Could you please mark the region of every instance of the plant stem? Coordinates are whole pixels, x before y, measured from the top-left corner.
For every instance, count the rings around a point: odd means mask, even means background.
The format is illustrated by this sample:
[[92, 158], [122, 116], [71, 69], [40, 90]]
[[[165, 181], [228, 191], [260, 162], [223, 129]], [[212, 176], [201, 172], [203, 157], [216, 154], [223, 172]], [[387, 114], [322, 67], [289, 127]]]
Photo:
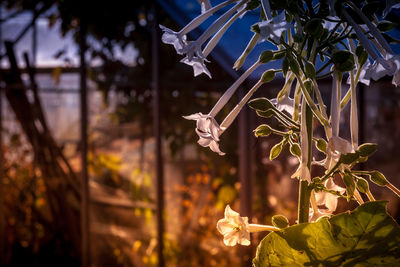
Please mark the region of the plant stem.
[[396, 195], [400, 197], [400, 190], [392, 184], [390, 183], [389, 183], [385, 186], [388, 188], [393, 191]]

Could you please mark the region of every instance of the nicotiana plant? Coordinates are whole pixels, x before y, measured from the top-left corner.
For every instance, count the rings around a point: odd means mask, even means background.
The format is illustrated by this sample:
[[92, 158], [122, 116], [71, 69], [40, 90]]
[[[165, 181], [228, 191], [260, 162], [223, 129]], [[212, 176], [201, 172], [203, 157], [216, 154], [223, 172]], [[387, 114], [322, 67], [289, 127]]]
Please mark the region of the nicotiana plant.
[[[221, 136], [232, 123], [246, 103], [261, 117], [268, 119], [275, 118], [285, 130], [273, 128], [266, 123], [258, 126], [254, 131], [255, 137], [265, 137], [271, 134], [281, 136], [282, 140], [270, 149], [270, 160], [276, 159], [285, 147], [299, 159], [299, 165], [292, 178], [299, 179], [298, 223], [290, 226], [286, 217], [278, 214], [272, 218], [272, 225], [251, 224], [227, 205], [224, 218], [218, 221], [217, 228], [227, 246], [250, 245], [250, 233], [264, 231], [270, 232], [259, 244], [253, 262], [255, 266], [400, 266], [400, 228], [387, 213], [385, 201], [376, 201], [369, 188], [369, 182], [388, 188], [400, 197], [400, 191], [377, 170], [361, 171], [353, 167], [365, 161], [377, 150], [377, 145], [372, 143], [359, 144], [358, 134], [357, 84], [362, 83], [369, 87], [371, 79], [376, 81], [385, 76], [391, 76], [393, 86], [400, 86], [400, 56], [393, 52], [391, 43], [398, 42], [390, 33], [397, 25], [398, 21], [390, 21], [392, 9], [400, 8], [400, 2], [396, 0], [376, 1], [325, 0], [317, 1], [285, 0], [229, 0], [212, 5], [209, 0], [201, 0], [202, 13], [181, 30], [175, 32], [161, 25], [163, 42], [174, 46], [176, 52], [184, 57], [181, 62], [193, 67], [195, 76], [203, 73], [212, 77], [206, 65], [208, 56], [234, 21], [246, 15], [248, 11], [260, 13], [259, 22], [248, 27], [254, 34], [232, 68], [240, 69], [255, 46], [271, 43], [276, 49], [263, 51], [259, 57], [225, 92], [209, 112], [192, 114], [183, 118], [197, 121], [195, 130], [199, 137], [198, 143], [221, 155], [226, 154], [218, 147]], [[282, 69], [267, 69], [220, 124], [215, 118], [245, 80], [261, 65], [277, 60]], [[263, 98], [249, 99], [261, 85], [272, 81], [278, 73], [282, 73], [286, 82], [274, 99]], [[340, 119], [343, 115], [343, 109], [350, 103], [350, 139], [346, 140], [339, 135]], [[318, 80], [327, 77], [332, 78], [329, 112], [321, 95]], [[334, 215], [339, 198], [357, 201], [360, 206], [351, 212]], [[197, 40], [189, 40], [186, 35], [212, 16], [216, 18]], [[316, 165], [326, 168], [324, 174], [319, 177], [312, 177], [311, 168]], [[324, 137], [314, 136], [315, 121], [323, 128]], [[326, 156], [321, 162], [313, 159], [313, 149], [321, 152]], [[344, 187], [336, 184], [337, 179], [342, 179]], [[361, 194], [365, 195], [368, 200], [365, 204]], [[347, 76], [347, 83], [342, 81]]]

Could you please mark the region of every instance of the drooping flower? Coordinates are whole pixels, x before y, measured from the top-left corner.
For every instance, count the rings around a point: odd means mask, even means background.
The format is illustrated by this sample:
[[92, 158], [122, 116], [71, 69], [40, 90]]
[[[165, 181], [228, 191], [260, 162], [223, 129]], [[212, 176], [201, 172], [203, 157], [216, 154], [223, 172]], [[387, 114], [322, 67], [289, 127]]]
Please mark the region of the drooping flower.
[[195, 18], [183, 28], [178, 32], [176, 32], [162, 25], [159, 25], [162, 30], [163, 30], [162, 41], [167, 44], [172, 44], [178, 54], [182, 55], [186, 49], [189, 44], [186, 39], [186, 34], [196, 28], [201, 24], [214, 13], [220, 9], [232, 3], [237, 0], [228, 0], [214, 7], [209, 9], [200, 15]]
[[[359, 82], [364, 84], [368, 86], [370, 85], [370, 79], [367, 74], [369, 69], [371, 65], [368, 59], [365, 64], [361, 67], [361, 69], [358, 81]], [[350, 75], [347, 80], [347, 84], [351, 84]], [[356, 82], [357, 84], [357, 81], [355, 81]]]
[[[325, 207], [319, 209], [322, 211], [326, 214], [332, 214], [336, 209], [339, 196], [325, 191], [323, 191], [315, 193], [317, 205], [320, 206], [324, 205]], [[328, 178], [323, 184], [329, 190], [333, 190], [343, 195], [346, 190], [346, 189], [342, 187], [335, 184], [332, 178]]]
[[382, 13], [383, 17], [385, 17], [390, 13], [393, 8], [396, 9], [400, 8], [400, 1], [398, 0], [386, 0], [386, 6]]
[[292, 25], [286, 21], [286, 17], [285, 12], [281, 12], [278, 16], [272, 18], [265, 21], [259, 23], [258, 26], [259, 26], [260, 32], [259, 42], [267, 41], [270, 37], [274, 42], [279, 43], [280, 38], [283, 32], [287, 30], [292, 27]]
[[340, 155], [344, 154], [353, 153], [354, 151], [352, 144], [347, 140], [337, 136], [332, 136], [328, 143], [327, 154], [327, 156], [323, 164], [327, 170], [328, 171], [330, 171], [336, 164], [339, 160], [340, 159]]
[[181, 62], [193, 67], [194, 75], [195, 77], [203, 73], [204, 73], [210, 78], [211, 78], [211, 74], [207, 67], [206, 68], [205, 62], [208, 62], [205, 58], [204, 56], [194, 56], [190, 61], [187, 56], [180, 61]]
[[[206, 58], [216, 46], [226, 31], [232, 24], [236, 19], [240, 17], [246, 12], [245, 6], [245, 1], [241, 1], [225, 13], [212, 24], [196, 41], [192, 42], [183, 49], [183, 54], [186, 54], [186, 56], [181, 62], [189, 65], [193, 67], [195, 75], [196, 76], [202, 73], [206, 73], [211, 79], [211, 75], [204, 63], [207, 62]], [[203, 44], [214, 32], [218, 31], [211, 39], [207, 44], [202, 52], [201, 48]], [[236, 10], [237, 12], [233, 17], [229, 18]]]
[[233, 95], [237, 89], [240, 85], [261, 63], [258, 61], [238, 78], [226, 91], [217, 102], [210, 112], [208, 114], [196, 113], [188, 116], [184, 116], [185, 119], [194, 120], [196, 121], [196, 132], [199, 137], [198, 143], [204, 147], [209, 147], [213, 151], [221, 155], [225, 155], [219, 148], [218, 141], [219, 143], [219, 137], [230, 125], [252, 93], [258, 88], [252, 88], [246, 96], [242, 100], [229, 114], [221, 124], [221, 126], [216, 122], [215, 118], [214, 118], [225, 105]]
[[289, 95], [290, 94], [285, 94], [281, 99], [275, 98], [274, 98], [270, 100], [272, 104], [276, 106], [276, 108], [280, 111], [285, 111], [292, 115], [294, 111], [294, 99], [290, 98]]
[[218, 140], [219, 142], [219, 137], [222, 133], [224, 129], [222, 129], [213, 117], [209, 115], [205, 115], [201, 113], [198, 113], [183, 117], [186, 119], [191, 120], [196, 120], [196, 127], [195, 131], [199, 137], [198, 143], [204, 147], [209, 147], [212, 151], [217, 153], [220, 155], [226, 155], [219, 149]]
[[217, 229], [224, 237], [224, 244], [227, 246], [234, 246], [237, 244], [245, 245], [246, 246], [250, 245], [250, 232], [271, 231], [277, 231], [280, 229], [273, 226], [253, 224], [248, 224], [248, 217], [241, 217], [240, 214], [232, 210], [229, 205], [227, 205], [224, 212], [225, 217], [217, 222]]
[[395, 60], [397, 59], [393, 57], [389, 58], [390, 59], [379, 58], [371, 65], [370, 65], [366, 71], [365, 78], [370, 79], [372, 79], [376, 81], [383, 77], [387, 75], [390, 76], [396, 75], [397, 67]]
[[301, 106], [302, 106], [301, 111], [301, 115], [300, 136], [301, 158], [301, 161], [298, 168], [295, 172], [291, 177], [294, 178], [299, 178], [300, 180], [304, 180], [310, 182], [311, 182], [311, 176], [310, 171], [308, 167], [308, 139], [306, 121], [306, 105], [305, 98], [303, 98]]

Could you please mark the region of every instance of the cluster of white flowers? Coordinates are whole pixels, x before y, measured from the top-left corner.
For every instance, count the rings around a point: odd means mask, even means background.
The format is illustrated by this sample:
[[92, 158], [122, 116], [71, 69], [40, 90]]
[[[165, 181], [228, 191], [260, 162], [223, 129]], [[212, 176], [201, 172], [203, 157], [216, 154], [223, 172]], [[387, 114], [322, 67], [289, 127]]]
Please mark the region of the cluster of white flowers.
[[[276, 98], [270, 100], [278, 117], [283, 117], [295, 124], [297, 128], [301, 153], [299, 165], [292, 177], [312, 183], [310, 168], [311, 164], [320, 164], [326, 168], [326, 175], [321, 184], [325, 190], [311, 192], [310, 203], [309, 221], [315, 221], [322, 216], [329, 215], [336, 211], [338, 198], [345, 195], [346, 189], [336, 184], [332, 176], [327, 176], [337, 169], [342, 172], [349, 171], [351, 166], [344, 164], [340, 161], [342, 155], [353, 153], [358, 149], [358, 124], [356, 86], [359, 82], [369, 86], [371, 79], [377, 80], [387, 75], [393, 77], [392, 85], [400, 86], [400, 55], [396, 55], [375, 24], [369, 20], [359, 8], [350, 1], [336, 7], [340, 9], [340, 15], [336, 14], [333, 1], [329, 1], [329, 14], [320, 26], [329, 32], [348, 36], [356, 34], [358, 45], [367, 51], [366, 60], [359, 59], [355, 42], [351, 37], [347, 38], [351, 56], [356, 64], [351, 70], [346, 69], [349, 75], [347, 82], [350, 86], [346, 95], [342, 98], [342, 73], [333, 66], [332, 77], [332, 89], [329, 119], [316, 80], [315, 62], [317, 41], [311, 42], [308, 58], [312, 63], [303, 58], [305, 41], [296, 59], [290, 49], [298, 49], [293, 40], [295, 35], [300, 39], [304, 32], [304, 23], [297, 14], [287, 19], [287, 12], [278, 10], [271, 11], [269, 0], [260, 0], [262, 19], [253, 27], [254, 33], [246, 48], [232, 67], [237, 70], [242, 66], [249, 54], [256, 45], [263, 42], [269, 42], [279, 50], [269, 51], [272, 58], [274, 53], [285, 52], [286, 71], [282, 62], [282, 70], [286, 77], [285, 84]], [[200, 0], [202, 13], [177, 33], [161, 25], [163, 43], [172, 44], [178, 54], [184, 56], [181, 62], [192, 66], [195, 76], [205, 73], [211, 78], [211, 74], [205, 65], [207, 58], [234, 21], [244, 16], [248, 10], [254, 8], [254, 1], [246, 0], [227, 0], [215, 6], [211, 5], [209, 0]], [[256, 90], [265, 82], [270, 80], [261, 77], [219, 125], [215, 118], [232, 97], [241, 84], [264, 62], [262, 56], [239, 77], [224, 93], [208, 114], [199, 112], [183, 118], [196, 121], [196, 132], [199, 138], [198, 142], [201, 146], [209, 148], [220, 155], [224, 155], [219, 146], [220, 136], [231, 124]], [[228, 206], [225, 210], [225, 218], [218, 222], [217, 229], [224, 237], [224, 243], [228, 246], [239, 244], [250, 245], [250, 232], [280, 230], [273, 226], [249, 224], [247, 217], [242, 217]], [[311, 139], [306, 114], [307, 106], [325, 129], [327, 146], [325, 159], [319, 162], [310, 158]], [[341, 109], [351, 100], [350, 124], [351, 142], [339, 136]], [[199, 26], [217, 11], [227, 6], [232, 6], [220, 16], [194, 41], [187, 40], [187, 34]], [[400, 8], [399, 0], [387, 0], [383, 14], [384, 18], [394, 8]], [[357, 14], [362, 21], [362, 25], [357, 24], [349, 13], [350, 9]], [[364, 202], [356, 188], [353, 195], [359, 203]], [[294, 95], [291, 91], [292, 83], [297, 80]], [[306, 88], [315, 88], [312, 96]], [[318, 103], [314, 103], [314, 93]], [[333, 47], [332, 55], [337, 47]], [[347, 46], [342, 41], [340, 45]], [[275, 70], [271, 71], [275, 77]], [[311, 32], [316, 29], [307, 29]], [[288, 20], [294, 20], [293, 24]]]

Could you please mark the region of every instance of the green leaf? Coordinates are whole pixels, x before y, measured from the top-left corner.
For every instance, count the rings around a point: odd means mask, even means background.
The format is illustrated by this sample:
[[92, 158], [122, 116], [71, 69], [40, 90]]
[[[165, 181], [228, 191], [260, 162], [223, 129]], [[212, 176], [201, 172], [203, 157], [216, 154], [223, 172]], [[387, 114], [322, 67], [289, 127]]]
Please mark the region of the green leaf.
[[270, 160], [272, 160], [278, 157], [281, 152], [283, 148], [283, 146], [282, 142], [281, 142], [277, 144], [272, 147], [270, 151], [270, 157], [269, 155]]
[[378, 23], [377, 28], [382, 32], [386, 32], [391, 30], [397, 26], [397, 24], [392, 22], [383, 20]]
[[377, 151], [377, 144], [371, 143], [365, 143], [361, 145], [357, 149], [360, 155], [360, 156], [364, 157], [368, 157]]
[[348, 164], [347, 165], [352, 163], [358, 160], [359, 159], [359, 155], [356, 151], [355, 153], [341, 154], [340, 157], [339, 161], [344, 164]]
[[249, 107], [250, 107], [255, 110], [264, 111], [266, 111], [272, 108], [273, 108], [273, 104], [266, 98], [257, 98], [248, 102]]
[[297, 156], [300, 160], [301, 156], [301, 150], [300, 146], [296, 143], [292, 143], [294, 144], [290, 144], [290, 149], [289, 149], [292, 155]]
[[320, 138], [315, 141], [315, 145], [318, 150], [326, 154], [327, 152], [327, 142], [323, 139]]
[[394, 266], [400, 266], [400, 228], [397, 224], [386, 212], [386, 201], [376, 201], [363, 204], [352, 212], [347, 212], [334, 216], [329, 219], [322, 219], [314, 223], [305, 223], [294, 225], [276, 232], [272, 232], [263, 239], [258, 246], [256, 256], [253, 261], [255, 267], [274, 266]]

